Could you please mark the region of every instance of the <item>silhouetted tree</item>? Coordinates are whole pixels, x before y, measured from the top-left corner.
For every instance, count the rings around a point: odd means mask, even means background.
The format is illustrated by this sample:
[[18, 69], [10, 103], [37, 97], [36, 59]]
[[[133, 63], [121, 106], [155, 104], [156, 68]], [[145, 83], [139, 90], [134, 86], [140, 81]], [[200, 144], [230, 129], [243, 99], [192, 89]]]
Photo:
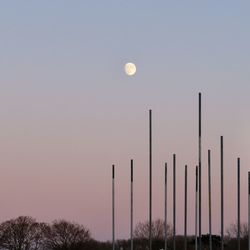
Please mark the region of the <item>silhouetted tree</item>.
[[[226, 240], [227, 246], [225, 250], [233, 250], [237, 249], [237, 244], [238, 227], [237, 223], [232, 223], [226, 230]], [[248, 248], [248, 227], [247, 223], [242, 223], [240, 226], [240, 239], [241, 249], [243, 250], [247, 250]]]
[[84, 226], [74, 223], [69, 222], [64, 220], [60, 220], [58, 221], [54, 221], [52, 225], [48, 228], [47, 229], [45, 235], [45, 240], [44, 245], [46, 249], [57, 250], [69, 250], [84, 249], [84, 244], [88, 242], [91, 239], [89, 230], [84, 227]]
[[43, 238], [43, 230], [46, 224], [42, 223], [37, 223], [33, 218], [25, 216], [20, 216], [20, 217], [3, 222], [0, 226], [0, 249], [19, 250], [36, 250], [40, 249], [42, 244]]
[[[156, 219], [158, 220], [152, 221], [152, 239], [155, 240], [163, 240], [164, 238], [165, 232], [164, 225], [164, 221], [160, 219]], [[139, 222], [136, 226], [134, 232], [134, 237], [140, 239], [148, 239], [149, 237], [149, 222], [147, 221], [145, 222]], [[167, 225], [167, 237], [169, 238], [172, 234], [172, 228], [168, 223]]]
[[[146, 222], [139, 222], [135, 227], [134, 234], [135, 242], [134, 247], [135, 245], [135, 249], [145, 249], [148, 247], [149, 231], [149, 221], [144, 221]], [[164, 240], [165, 234], [164, 221], [160, 219], [159, 219], [152, 221], [152, 232], [151, 230], [152, 236], [152, 249], [159, 249], [164, 248]], [[172, 234], [172, 228], [168, 223], [167, 225], [167, 238], [170, 238]]]
[[[238, 231], [238, 227], [237, 223], [232, 223], [226, 230], [227, 237], [230, 239], [235, 238], [237, 238]], [[240, 224], [240, 238], [242, 238], [243, 239], [248, 237], [248, 227], [247, 223], [244, 223]]]

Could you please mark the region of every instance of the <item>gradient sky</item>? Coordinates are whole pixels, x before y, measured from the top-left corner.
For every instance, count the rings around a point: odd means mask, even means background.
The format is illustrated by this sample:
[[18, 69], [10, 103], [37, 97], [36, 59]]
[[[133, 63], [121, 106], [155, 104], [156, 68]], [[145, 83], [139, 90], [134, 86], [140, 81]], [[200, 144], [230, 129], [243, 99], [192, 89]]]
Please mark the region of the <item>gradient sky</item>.
[[[212, 196], [213, 232], [220, 233], [220, 177], [219, 152], [220, 134], [225, 137], [225, 227], [236, 220], [236, 158], [240, 155], [242, 164], [242, 194], [242, 221], [247, 221], [247, 172], [250, 168], [250, 118], [249, 114], [250, 100], [250, 28], [250, 3], [246, 1], [211, 1], [207, 2], [191, 1], [120, 1], [114, 0], [54, 1], [44, 0], [40, 1], [1, 1], [0, 6], [0, 156], [0, 222], [23, 214], [33, 216], [39, 221], [50, 222], [54, 219], [63, 218], [83, 224], [90, 228], [93, 237], [100, 240], [111, 239], [111, 165], [116, 163], [116, 176], [117, 238], [129, 237], [129, 164], [132, 157], [135, 162], [135, 223], [148, 219], [148, 110], [153, 109], [153, 218], [163, 218], [163, 205], [164, 161], [169, 162], [169, 176], [172, 177], [172, 154], [177, 153], [177, 234], [183, 234], [184, 165], [188, 163], [188, 234], [194, 234], [194, 175], [198, 157], [198, 92], [202, 91], [202, 129], [203, 233], [208, 232], [207, 207], [207, 148], [212, 149]], [[126, 76], [122, 67], [128, 60], [137, 64], [137, 74], [133, 77]], [[168, 215], [172, 224], [172, 181], [169, 179], [169, 192]]]

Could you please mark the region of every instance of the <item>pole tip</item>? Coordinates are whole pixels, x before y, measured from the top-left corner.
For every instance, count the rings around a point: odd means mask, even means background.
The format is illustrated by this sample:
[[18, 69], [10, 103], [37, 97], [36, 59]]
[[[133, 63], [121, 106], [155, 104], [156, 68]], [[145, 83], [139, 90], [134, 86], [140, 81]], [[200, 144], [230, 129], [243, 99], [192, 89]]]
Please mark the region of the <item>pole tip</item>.
[[248, 172], [248, 193], [250, 196], [250, 172]]
[[115, 165], [113, 163], [112, 168], [112, 177], [114, 180], [115, 176]]
[[223, 136], [220, 136], [220, 140], [222, 144], [223, 142]]

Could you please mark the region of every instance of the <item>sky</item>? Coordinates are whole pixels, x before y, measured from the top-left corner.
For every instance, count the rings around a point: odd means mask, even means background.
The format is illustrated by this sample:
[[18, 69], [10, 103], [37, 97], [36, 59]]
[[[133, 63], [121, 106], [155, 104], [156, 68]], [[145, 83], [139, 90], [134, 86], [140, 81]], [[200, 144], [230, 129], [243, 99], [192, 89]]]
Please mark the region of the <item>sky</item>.
[[[164, 217], [164, 163], [168, 162], [168, 219], [172, 224], [172, 154], [177, 154], [177, 234], [183, 234], [184, 196], [184, 165], [188, 164], [188, 234], [194, 234], [195, 167], [198, 160], [198, 93], [202, 92], [202, 215], [203, 219], [202, 232], [208, 233], [207, 150], [211, 148], [212, 160], [212, 228], [214, 233], [220, 233], [220, 135], [224, 136], [225, 206], [225, 228], [236, 221], [237, 210], [236, 183], [236, 159], [241, 156], [241, 222], [247, 222], [247, 173], [250, 168], [250, 120], [249, 115], [250, 95], [250, 30], [249, 1], [213, 1], [206, 2], [192, 1], [151, 1], [147, 0], [125, 1], [109, 0], [105, 1], [89, 0], [81, 1], [45, 0], [41, 1], [1, 1], [0, 6], [0, 156], [0, 221], [27, 214], [39, 220], [48, 222], [62, 218], [82, 224], [89, 228], [94, 238], [100, 240], [111, 240], [111, 164], [116, 165], [116, 238], [129, 238], [130, 159], [134, 158], [134, 223], [148, 219], [148, 110], [152, 108], [153, 124], [153, 219]], [[130, 78], [124, 72], [125, 62], [134, 62], [137, 67], [137, 74]]]

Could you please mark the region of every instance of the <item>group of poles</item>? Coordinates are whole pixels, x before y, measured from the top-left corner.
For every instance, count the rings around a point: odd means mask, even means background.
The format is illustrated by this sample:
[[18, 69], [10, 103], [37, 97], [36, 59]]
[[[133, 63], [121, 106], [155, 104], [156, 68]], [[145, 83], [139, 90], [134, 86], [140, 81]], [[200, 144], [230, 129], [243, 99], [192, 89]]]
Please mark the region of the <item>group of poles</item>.
[[[199, 93], [198, 128], [198, 165], [195, 170], [195, 177], [196, 181], [195, 188], [195, 250], [202, 250], [202, 206], [201, 163], [201, 93]], [[149, 244], [148, 249], [152, 250], [152, 110], [149, 110]], [[224, 250], [224, 169], [223, 135], [220, 138], [220, 171], [221, 169], [220, 182], [221, 186], [220, 190], [221, 196], [221, 250]], [[212, 241], [212, 223], [211, 200], [211, 151], [208, 149], [208, 157], [207, 161], [208, 165], [208, 201], [209, 207], [208, 211], [209, 225], [209, 250], [213, 250]], [[173, 153], [173, 248], [171, 249], [176, 250], [176, 155]], [[240, 158], [237, 158], [237, 249], [240, 250], [240, 234], [241, 230], [240, 221]], [[168, 250], [167, 227], [167, 196], [168, 192], [167, 187], [167, 163], [165, 163], [164, 204], [164, 250]], [[112, 165], [112, 249], [115, 250], [115, 165]], [[130, 164], [131, 169], [130, 192], [130, 234], [131, 250], [133, 250], [133, 198], [133, 171], [134, 163], [132, 158]], [[187, 250], [187, 169], [187, 165], [185, 165], [184, 201], [184, 250]], [[248, 172], [248, 228], [250, 228], [250, 172]], [[248, 230], [248, 249], [250, 250], [250, 230]]]

